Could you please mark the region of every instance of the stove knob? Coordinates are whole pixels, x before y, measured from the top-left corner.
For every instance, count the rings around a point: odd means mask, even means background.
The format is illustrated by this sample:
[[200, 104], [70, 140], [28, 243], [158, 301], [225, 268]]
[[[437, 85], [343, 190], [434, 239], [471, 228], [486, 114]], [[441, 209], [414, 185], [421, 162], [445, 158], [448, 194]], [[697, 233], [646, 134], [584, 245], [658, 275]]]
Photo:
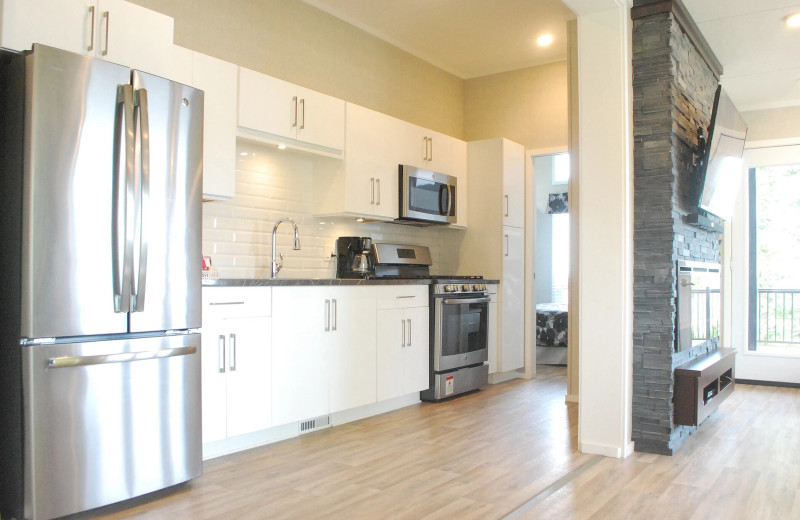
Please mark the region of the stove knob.
[[481, 290], [486, 291], [487, 289], [487, 285], [485, 284], [481, 284]]
[[477, 291], [481, 290], [480, 285], [478, 284], [474, 284], [472, 287], [473, 292], [477, 292]]
[[464, 284], [461, 286], [461, 290], [465, 292], [468, 292], [470, 289], [470, 285], [468, 284]]
[[444, 292], [453, 292], [454, 289], [452, 285], [444, 285], [443, 290], [444, 288]]

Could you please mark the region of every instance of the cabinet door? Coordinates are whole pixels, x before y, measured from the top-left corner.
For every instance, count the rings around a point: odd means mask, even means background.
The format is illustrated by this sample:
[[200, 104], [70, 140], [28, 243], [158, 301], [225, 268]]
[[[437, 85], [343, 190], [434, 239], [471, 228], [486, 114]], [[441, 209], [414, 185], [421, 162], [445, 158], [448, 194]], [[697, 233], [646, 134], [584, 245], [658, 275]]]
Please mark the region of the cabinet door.
[[330, 328], [325, 300], [323, 289], [311, 287], [274, 287], [273, 291], [272, 376], [272, 424], [276, 426], [295, 421], [317, 417], [328, 413], [328, 351], [325, 341], [326, 325]]
[[405, 357], [403, 364], [404, 370], [404, 393], [408, 394], [429, 388], [429, 307], [418, 307], [405, 309], [405, 314], [407, 330], [406, 335], [406, 346], [403, 353]]
[[237, 86], [237, 66], [233, 64], [199, 53], [194, 52], [192, 56], [193, 84], [205, 92], [204, 104], [203, 175], [203, 198], [207, 200], [217, 200], [231, 198], [235, 195]]
[[344, 150], [345, 140], [344, 130], [345, 126], [345, 101], [301, 87], [297, 87], [296, 95], [298, 100], [297, 115], [297, 139], [304, 142], [339, 150]]
[[[96, 31], [100, 15], [93, 1], [87, 2], [83, 0], [2, 0], [2, 20], [0, 20], [0, 47], [16, 50], [30, 50], [34, 42], [78, 53], [93, 54], [97, 46]], [[93, 20], [95, 29], [94, 36], [92, 32]], [[90, 49], [93, 42], [94, 46]]]
[[525, 222], [524, 207], [525, 200], [524, 167], [524, 147], [519, 144], [503, 139], [502, 144], [503, 176], [503, 226], [524, 227]]
[[296, 139], [296, 126], [299, 108], [296, 96], [296, 86], [292, 84], [257, 72], [252, 70], [240, 67], [238, 81], [238, 126], [268, 133], [292, 139]]
[[271, 412], [271, 351], [271, 321], [268, 317], [231, 319], [225, 320], [227, 332], [227, 349], [225, 362], [227, 374], [227, 436], [229, 437], [266, 429], [270, 426]]
[[524, 327], [523, 317], [524, 301], [524, 234], [521, 228], [503, 226], [503, 267], [501, 307], [502, 311], [502, 345], [500, 351], [501, 371], [508, 371], [523, 367], [524, 363], [524, 343], [523, 339]]
[[95, 23], [97, 30], [95, 45], [97, 56], [103, 59], [158, 76], [169, 77], [172, 65], [173, 27], [173, 18], [122, 0], [99, 0]]
[[377, 363], [376, 367], [377, 381], [377, 400], [381, 401], [405, 395], [406, 382], [404, 372], [406, 341], [405, 337], [407, 328], [404, 309], [377, 310]]
[[451, 165], [451, 172], [448, 174], [456, 176], [458, 180], [456, 198], [457, 196], [457, 220], [452, 227], [467, 228], [467, 223], [468, 211], [467, 206], [468, 202], [467, 197], [468, 190], [467, 163], [467, 146], [466, 142], [455, 139], [452, 143], [450, 151], [452, 155], [450, 159]]
[[214, 320], [207, 317], [203, 323], [201, 338], [201, 361], [202, 421], [202, 443], [207, 443], [227, 438], [227, 398], [226, 375], [226, 348], [227, 336], [223, 320]]
[[497, 289], [497, 285], [490, 285], [488, 290], [491, 300], [489, 304], [488, 327], [488, 356], [489, 374], [494, 373], [498, 371], [498, 364], [497, 360], [498, 352], [498, 318]]
[[376, 402], [376, 351], [375, 340], [376, 334], [375, 287], [340, 287], [328, 292], [331, 298], [331, 330], [325, 334], [329, 340], [330, 361], [327, 368], [329, 372], [329, 395], [330, 411], [335, 412]]
[[392, 134], [393, 118], [357, 105], [348, 104], [346, 117], [345, 170], [346, 174], [345, 211], [370, 217], [394, 219], [398, 217], [399, 209], [397, 201], [398, 193], [398, 164], [395, 151], [396, 143]]

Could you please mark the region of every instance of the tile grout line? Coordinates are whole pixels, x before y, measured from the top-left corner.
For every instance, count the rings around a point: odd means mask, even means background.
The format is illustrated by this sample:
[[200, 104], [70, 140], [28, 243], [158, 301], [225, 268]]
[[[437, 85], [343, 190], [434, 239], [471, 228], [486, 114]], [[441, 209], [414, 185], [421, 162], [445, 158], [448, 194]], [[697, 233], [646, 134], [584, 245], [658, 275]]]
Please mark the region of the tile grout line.
[[565, 475], [553, 483], [542, 490], [531, 498], [503, 517], [503, 520], [512, 520], [521, 518], [524, 513], [549, 497], [605, 458], [603, 455], [595, 455], [593, 458]]

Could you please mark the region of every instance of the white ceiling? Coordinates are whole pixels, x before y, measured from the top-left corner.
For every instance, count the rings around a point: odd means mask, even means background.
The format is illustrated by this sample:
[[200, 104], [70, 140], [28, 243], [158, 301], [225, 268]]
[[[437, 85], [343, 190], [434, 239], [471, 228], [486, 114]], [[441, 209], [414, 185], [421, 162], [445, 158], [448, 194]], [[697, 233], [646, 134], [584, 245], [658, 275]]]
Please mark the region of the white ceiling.
[[[566, 32], [566, 21], [574, 18], [574, 14], [559, 0], [303, 0], [308, 3], [430, 63], [463, 79], [471, 78], [563, 60], [567, 57]], [[544, 49], [536, 44], [536, 38], [544, 33], [552, 33], [555, 42]]]
[[[308, 3], [463, 79], [477, 77], [566, 59], [566, 21], [574, 18], [574, 14], [559, 0], [303, 0]], [[783, 21], [786, 16], [800, 11], [800, 0], [682, 0], [723, 66], [722, 84], [739, 110], [744, 111], [800, 105], [800, 28], [789, 29]], [[554, 43], [548, 48], [537, 47], [535, 39], [545, 31], [554, 35]]]
[[787, 15], [800, 12], [800, 3], [796, 0], [683, 0], [684, 4], [723, 66], [722, 84], [739, 111], [744, 111], [800, 105], [800, 28], [790, 29], [783, 21]]

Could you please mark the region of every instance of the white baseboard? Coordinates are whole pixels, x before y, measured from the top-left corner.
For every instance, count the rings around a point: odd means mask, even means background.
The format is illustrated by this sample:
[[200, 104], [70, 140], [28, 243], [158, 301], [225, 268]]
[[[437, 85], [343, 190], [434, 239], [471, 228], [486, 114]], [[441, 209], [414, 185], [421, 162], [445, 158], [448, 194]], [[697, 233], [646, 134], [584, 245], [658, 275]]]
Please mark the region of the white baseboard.
[[[203, 444], [203, 460], [206, 460], [258, 447], [280, 441], [299, 436], [300, 432], [299, 421], [251, 433]], [[415, 404], [420, 403], [419, 392], [359, 407], [330, 414], [330, 425], [335, 426], [377, 415]]]
[[587, 454], [594, 454], [614, 458], [626, 458], [633, 453], [634, 447], [634, 443], [630, 440], [625, 446], [621, 447], [608, 445], [579, 442], [579, 446], [578, 450], [582, 453]]

